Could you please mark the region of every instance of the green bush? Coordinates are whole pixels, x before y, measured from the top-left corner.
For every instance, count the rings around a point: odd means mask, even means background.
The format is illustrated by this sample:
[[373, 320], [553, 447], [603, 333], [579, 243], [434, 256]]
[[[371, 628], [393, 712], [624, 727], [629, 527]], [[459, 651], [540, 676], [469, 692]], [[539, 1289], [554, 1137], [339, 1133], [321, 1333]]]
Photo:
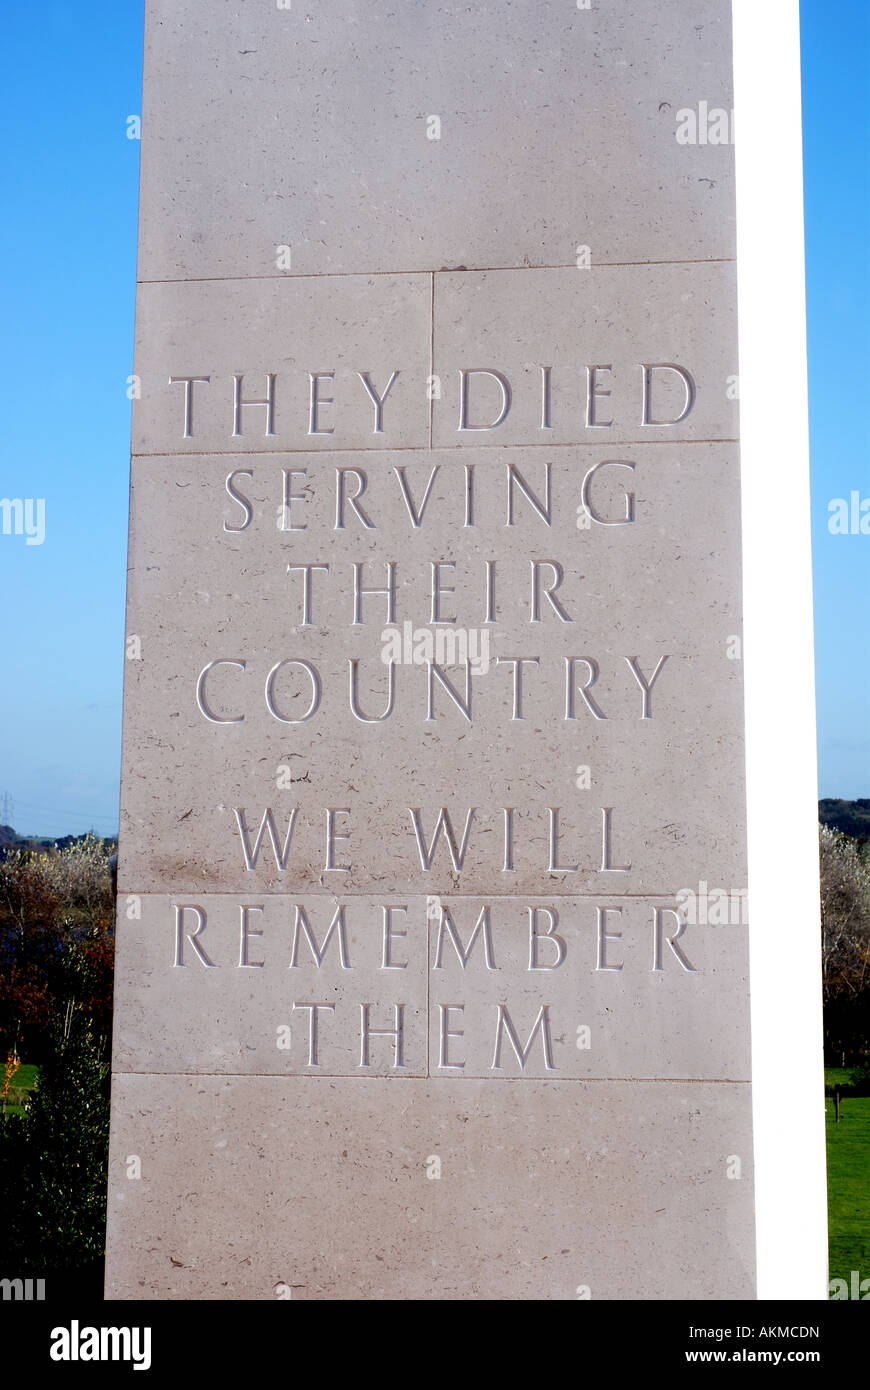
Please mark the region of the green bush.
[[62, 1022], [54, 1027], [54, 1047], [43, 1066], [26, 1115], [7, 1117], [0, 1127], [0, 1199], [2, 1203], [6, 1265], [22, 1273], [84, 1269], [102, 1258], [104, 1251], [109, 1118], [109, 1068], [84, 1009], [71, 1003]]
[[870, 1060], [866, 1060], [851, 1070], [850, 1083], [850, 1089], [853, 1095], [862, 1096], [870, 1096]]

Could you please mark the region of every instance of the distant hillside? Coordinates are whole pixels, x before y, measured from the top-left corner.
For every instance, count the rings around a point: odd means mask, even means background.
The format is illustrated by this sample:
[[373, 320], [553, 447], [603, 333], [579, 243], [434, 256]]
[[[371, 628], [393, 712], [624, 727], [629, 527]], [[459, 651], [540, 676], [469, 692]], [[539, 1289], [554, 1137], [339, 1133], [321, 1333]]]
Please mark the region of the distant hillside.
[[852, 801], [828, 798], [819, 801], [819, 819], [821, 824], [831, 829], [838, 830], [860, 841], [870, 841], [870, 799], [863, 798]]
[[[0, 861], [9, 854], [19, 850], [30, 850], [42, 852], [55, 848], [65, 849], [86, 839], [87, 834], [63, 836], [55, 839], [48, 837], [23, 837], [16, 832], [12, 826], [0, 825]], [[114, 838], [104, 838], [102, 843], [116, 847], [118, 841]]]

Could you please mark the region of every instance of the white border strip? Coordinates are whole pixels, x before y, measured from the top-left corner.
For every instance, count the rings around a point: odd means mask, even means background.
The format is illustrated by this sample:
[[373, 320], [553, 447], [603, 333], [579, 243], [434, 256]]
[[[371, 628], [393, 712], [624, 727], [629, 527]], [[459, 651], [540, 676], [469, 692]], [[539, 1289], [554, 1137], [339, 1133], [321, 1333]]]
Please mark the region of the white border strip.
[[798, 0], [733, 0], [743, 549], [750, 930], [758, 1299], [818, 1299], [827, 1297], [827, 1242], [814, 681], [805, 306], [799, 23]]

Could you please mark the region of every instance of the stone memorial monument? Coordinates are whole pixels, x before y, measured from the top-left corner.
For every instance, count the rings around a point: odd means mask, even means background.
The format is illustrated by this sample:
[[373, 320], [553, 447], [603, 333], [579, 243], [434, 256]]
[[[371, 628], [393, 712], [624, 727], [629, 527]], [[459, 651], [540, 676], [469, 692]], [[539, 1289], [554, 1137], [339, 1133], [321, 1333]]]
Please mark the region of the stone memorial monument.
[[731, 33], [730, 0], [485, 0], [471, 5], [373, 0], [147, 0], [110, 1174], [107, 1297], [118, 1299], [750, 1299], [755, 1296]]

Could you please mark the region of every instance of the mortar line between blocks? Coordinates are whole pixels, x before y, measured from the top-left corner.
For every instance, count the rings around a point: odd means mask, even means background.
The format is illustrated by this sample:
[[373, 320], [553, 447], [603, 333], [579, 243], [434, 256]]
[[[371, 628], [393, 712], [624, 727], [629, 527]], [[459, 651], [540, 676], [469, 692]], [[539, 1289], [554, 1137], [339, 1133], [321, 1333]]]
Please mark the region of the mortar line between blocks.
[[113, 1070], [112, 1077], [139, 1077], [157, 1080], [186, 1077], [195, 1079], [244, 1080], [254, 1083], [265, 1079], [288, 1080], [352, 1080], [367, 1083], [382, 1081], [395, 1081], [425, 1083], [437, 1081], [524, 1083], [573, 1084], [593, 1083], [606, 1085], [615, 1083], [637, 1085], [725, 1085], [752, 1086], [751, 1078], [626, 1077], [581, 1077], [525, 1076], [457, 1075], [433, 1076], [429, 1073], [401, 1077], [385, 1073], [369, 1076], [356, 1075], [352, 1073], [329, 1073], [320, 1071], [316, 1073], [230, 1072], [140, 1072]]
[[428, 401], [428, 428], [429, 434], [428, 438], [429, 450], [433, 449], [433, 435], [434, 401], [433, 395], [434, 373], [435, 329], [434, 321], [435, 301], [435, 273], [431, 272], [430, 310], [430, 327]]
[[[577, 270], [576, 264], [567, 262], [558, 264], [467, 267], [463, 269], [450, 267], [386, 270], [327, 271], [319, 273], [282, 275], [196, 276], [169, 278], [139, 278], [136, 285], [166, 285], [196, 283], [241, 283], [348, 278], [374, 278], [458, 274], [509, 273], [546, 270]], [[592, 268], [602, 270], [634, 267], [736, 264], [736, 257], [709, 257], [654, 261], [596, 262]]]
[[[172, 891], [165, 889], [133, 889], [125, 886], [120, 888], [118, 896], [177, 899], [181, 895], [230, 899], [257, 897], [292, 898], [305, 897], [330, 901], [341, 899], [378, 900], [387, 895], [424, 899], [434, 896], [472, 902], [487, 900], [524, 903], [534, 897], [566, 900], [586, 899], [597, 902], [605, 898], [644, 901], [654, 900], [671, 901], [677, 893], [652, 891], [632, 893], [610, 891], [605, 888], [598, 892], [581, 891], [573, 892], [549, 891], [545, 888], [513, 893], [470, 889], [462, 891], [433, 890], [430, 886], [420, 889], [393, 889], [313, 891], [304, 886], [275, 889], [240, 888], [236, 890], [182, 887]], [[747, 926], [748, 922], [720, 924], [724, 926]]]
[[[131, 451], [130, 459], [241, 457], [253, 459], [279, 458], [288, 455], [329, 456], [337, 454], [356, 454], [360, 453], [389, 455], [398, 452], [422, 453], [428, 451], [425, 443], [406, 445], [370, 447], [349, 446], [333, 448], [290, 448], [279, 450], [218, 450], [212, 449], [172, 451]], [[527, 451], [535, 449], [557, 450], [561, 449], [596, 448], [686, 447], [706, 445], [731, 445], [741, 443], [737, 437], [721, 437], [686, 440], [626, 440], [611, 442], [601, 440], [587, 441], [580, 440], [558, 444], [533, 441], [528, 443], [494, 444], [435, 444], [430, 441], [428, 449], [459, 454], [482, 450], [504, 451], [510, 449]]]

